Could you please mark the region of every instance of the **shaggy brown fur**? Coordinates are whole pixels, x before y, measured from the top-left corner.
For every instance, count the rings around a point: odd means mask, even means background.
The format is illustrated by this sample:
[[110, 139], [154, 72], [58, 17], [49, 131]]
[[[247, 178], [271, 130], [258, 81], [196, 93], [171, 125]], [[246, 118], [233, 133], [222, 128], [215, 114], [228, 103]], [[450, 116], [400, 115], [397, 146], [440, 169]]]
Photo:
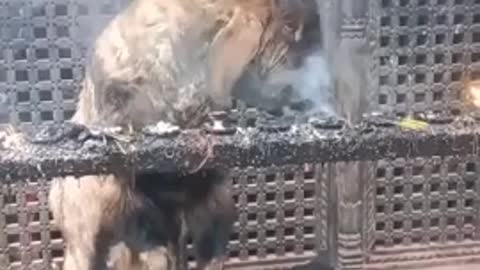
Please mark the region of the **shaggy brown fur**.
[[[161, 121], [168, 121], [185, 129], [200, 126], [209, 111], [229, 108], [234, 86], [242, 75], [253, 70], [266, 85], [271, 74], [289, 68], [288, 49], [302, 38], [304, 14], [303, 1], [273, 0], [135, 0], [110, 23], [96, 41], [91, 59], [87, 66], [86, 75], [77, 110], [72, 121], [89, 126], [129, 126], [135, 129]], [[54, 219], [63, 233], [67, 244], [64, 270], [143, 269], [185, 269], [185, 234], [192, 234], [197, 252], [196, 258], [200, 269], [222, 269], [229, 235], [235, 216], [235, 207], [226, 187], [225, 176], [218, 171], [201, 172], [185, 176], [174, 174], [135, 175], [130, 168], [120, 168], [108, 175], [93, 175], [74, 178], [55, 179], [51, 187], [49, 200]], [[168, 199], [166, 195], [169, 188], [176, 189], [174, 199]]]

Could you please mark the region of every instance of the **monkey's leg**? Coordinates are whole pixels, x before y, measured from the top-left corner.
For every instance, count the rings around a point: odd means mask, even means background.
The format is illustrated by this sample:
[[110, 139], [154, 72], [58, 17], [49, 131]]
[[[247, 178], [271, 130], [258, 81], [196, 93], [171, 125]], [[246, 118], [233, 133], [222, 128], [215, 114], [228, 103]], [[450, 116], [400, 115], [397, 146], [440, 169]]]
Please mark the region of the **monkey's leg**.
[[65, 239], [67, 247], [64, 265], [64, 270], [102, 270], [107, 269], [108, 250], [115, 237], [117, 230], [122, 228], [122, 221], [125, 215], [126, 200], [129, 196], [125, 195], [124, 188], [116, 177], [111, 176], [86, 176], [78, 178], [72, 177], [67, 177], [63, 179], [54, 179], [49, 194], [49, 204], [53, 217]]
[[[116, 244], [110, 249], [109, 260], [109, 266], [111, 270], [178, 270], [174, 264], [176, 260], [175, 255], [175, 251], [169, 242], [165, 242], [163, 236], [159, 240], [157, 232], [151, 232], [149, 227], [144, 226], [145, 221], [149, 223], [163, 233], [168, 233], [164, 229], [165, 227], [158, 223], [159, 219], [155, 220], [151, 219], [146, 220], [139, 216], [153, 210], [149, 207], [146, 207], [135, 213], [137, 216], [128, 223], [128, 228], [125, 232], [125, 242], [120, 242]], [[159, 216], [162, 220], [162, 214], [155, 211], [151, 211], [151, 215]], [[147, 211], [142, 213], [142, 210]]]
[[187, 249], [188, 231], [187, 223], [185, 215], [185, 212], [181, 211], [177, 211], [180, 216], [179, 220], [180, 222], [180, 231], [177, 243], [175, 243], [176, 247], [177, 268], [177, 270], [188, 270], [188, 258]]
[[[87, 269], [92, 268], [88, 265], [90, 260], [88, 254], [80, 254], [76, 253], [76, 249], [67, 244], [65, 251], [63, 269], [68, 270], [74, 270]], [[85, 258], [83, 259], [76, 259], [78, 258]]]
[[105, 249], [100, 251], [101, 250], [93, 248], [89, 243], [93, 242], [88, 239], [81, 239], [69, 237], [69, 242], [75, 242], [71, 240], [77, 240], [75, 244], [67, 244], [65, 252], [65, 257], [64, 261], [63, 270], [105, 270], [109, 269], [106, 263], [107, 253]]
[[142, 269], [149, 270], [177, 270], [177, 268], [173, 266], [172, 261], [172, 255], [175, 255], [169, 253], [166, 247], [159, 246], [142, 252], [139, 255], [140, 259], [142, 263]]
[[[139, 248], [139, 257], [143, 267], [142, 270], [188, 270], [186, 262], [186, 250], [184, 250], [180, 240], [182, 235], [180, 231], [182, 226], [179, 221], [179, 217], [175, 216], [178, 211], [169, 211], [163, 212], [161, 208], [153, 210], [149, 215], [156, 215], [140, 223], [139, 230], [144, 233], [136, 234], [141, 236], [132, 240], [140, 242], [140, 246], [136, 243], [137, 249]], [[157, 218], [163, 216], [167, 218]]]
[[[177, 174], [153, 173], [138, 173], [136, 176], [136, 182], [135, 189], [146, 198], [151, 203], [149, 208], [145, 208], [146, 211], [137, 214], [143, 218], [139, 219], [138, 227], [146, 241], [148, 241], [154, 250], [165, 246], [168, 259], [169, 267], [176, 270], [187, 270], [186, 238], [187, 228], [181, 207], [184, 203], [186, 194], [178, 182]], [[140, 239], [132, 239], [137, 242]]]
[[141, 265], [139, 262], [138, 254], [136, 253], [123, 242], [119, 242], [112, 247], [109, 254], [108, 261], [108, 265], [109, 269], [120, 270], [142, 270]]
[[227, 257], [227, 247], [230, 235], [232, 231], [234, 222], [236, 219], [236, 209], [235, 204], [228, 190], [227, 184], [225, 179], [220, 179], [218, 183], [214, 183], [211, 191], [208, 193], [206, 198], [198, 204], [190, 206], [186, 213], [187, 226], [193, 238], [193, 243], [195, 251], [197, 264], [199, 270], [221, 270]]

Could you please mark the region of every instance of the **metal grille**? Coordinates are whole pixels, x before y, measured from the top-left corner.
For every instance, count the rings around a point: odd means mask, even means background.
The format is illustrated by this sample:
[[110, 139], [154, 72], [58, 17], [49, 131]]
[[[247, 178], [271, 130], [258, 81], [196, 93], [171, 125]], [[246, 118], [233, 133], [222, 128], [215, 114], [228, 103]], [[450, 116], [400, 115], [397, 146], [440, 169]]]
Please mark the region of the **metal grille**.
[[0, 218], [0, 228], [2, 231], [0, 238], [0, 268], [5, 269], [35, 269], [54, 269], [61, 261], [63, 254], [63, 241], [59, 232], [52, 227], [51, 220], [48, 209], [47, 201], [48, 183], [44, 180], [10, 183], [2, 183], [1, 187], [0, 200], [1, 213]]
[[[303, 166], [290, 166], [279, 168], [253, 168], [245, 170], [233, 170], [231, 179], [232, 189], [240, 211], [239, 220], [235, 225], [229, 246], [229, 267], [239, 269], [246, 268], [250, 269], [258, 264], [261, 269], [287, 264], [303, 263], [316, 256], [317, 252], [326, 252], [327, 246], [329, 180], [322, 165], [307, 164]], [[52, 222], [48, 209], [47, 197], [49, 181], [39, 180], [35, 182], [29, 181], [2, 184], [0, 195], [0, 228], [3, 232], [0, 236], [0, 269], [61, 269], [63, 252], [63, 242], [61, 235]], [[190, 262], [194, 261], [191, 255]]]
[[[478, 177], [479, 157], [452, 157], [440, 158], [435, 157], [431, 159], [397, 160], [389, 162], [382, 161], [378, 163], [376, 170], [375, 194], [375, 225], [373, 254], [384, 254], [371, 257], [370, 262], [407, 259], [411, 260], [416, 257], [420, 258], [433, 255], [431, 249], [436, 247], [435, 256], [447, 256], [464, 255], [461, 251], [453, 252], [454, 248], [469, 247], [462, 252], [477, 255], [480, 251], [480, 218], [479, 214], [480, 204], [480, 183]], [[397, 253], [401, 250], [413, 252], [403, 256]]]
[[102, 27], [122, 6], [122, 1], [107, 1], [41, 0], [0, 0], [0, 125], [5, 124], [19, 125], [26, 128], [44, 123], [55, 123], [60, 124], [71, 117], [75, 108], [75, 104], [78, 88], [83, 76], [83, 65], [88, 45]]
[[233, 191], [237, 200], [240, 211], [239, 221], [236, 225], [236, 231], [230, 244], [230, 255], [232, 262], [237, 261], [275, 259], [314, 256], [317, 251], [323, 251], [327, 249], [327, 241], [328, 179], [322, 178], [324, 167], [309, 164], [304, 166], [292, 166], [280, 168], [255, 168], [235, 172], [233, 178]]
[[[377, 92], [371, 104], [373, 108], [403, 116], [430, 111], [456, 115], [464, 111], [467, 94], [465, 90], [469, 81], [480, 79], [480, 0], [370, 0], [368, 34], [369, 44], [374, 44], [371, 56], [370, 87]], [[479, 213], [480, 193], [478, 179], [478, 157], [434, 157], [425, 159], [380, 160], [373, 165], [376, 171], [368, 180], [363, 196], [368, 209], [364, 219], [365, 251], [364, 261], [373, 267], [384, 268], [411, 264], [424, 265], [446, 262], [447, 257], [451, 262], [466, 256], [477, 258], [480, 250], [479, 233], [480, 226]]]
[[370, 38], [376, 45], [373, 53], [372, 64], [376, 66], [372, 79], [373, 89], [379, 89], [375, 103], [381, 110], [392, 111], [398, 115], [403, 115], [431, 110], [440, 112], [457, 114], [462, 110], [461, 101], [465, 94], [464, 89], [466, 81], [480, 78], [480, 2], [475, 0], [371, 0], [371, 23], [370, 28], [374, 28], [373, 34]]

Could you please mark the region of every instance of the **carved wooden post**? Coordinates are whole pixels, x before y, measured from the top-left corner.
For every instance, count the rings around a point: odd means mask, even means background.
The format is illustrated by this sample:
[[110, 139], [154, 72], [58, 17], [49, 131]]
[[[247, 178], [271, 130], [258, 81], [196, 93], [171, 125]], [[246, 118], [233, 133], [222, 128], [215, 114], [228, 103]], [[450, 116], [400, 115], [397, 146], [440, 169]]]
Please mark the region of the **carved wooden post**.
[[[334, 48], [333, 59], [335, 70], [335, 88], [337, 111], [340, 116], [344, 117], [349, 124], [354, 124], [361, 120], [361, 115], [368, 110], [367, 64], [369, 55], [365, 35], [365, 29], [367, 6], [367, 0], [344, 0], [336, 2], [340, 5], [337, 16], [342, 18], [339, 39], [330, 49]], [[337, 265], [339, 269], [360, 269], [364, 261], [367, 246], [364, 232], [367, 227], [365, 218], [367, 211], [364, 200], [366, 187], [364, 184], [371, 179], [371, 165], [367, 162], [341, 162], [333, 166], [332, 176], [337, 188]]]
[[337, 257], [337, 266], [341, 269], [354, 269], [354, 266], [362, 263], [362, 251], [361, 247], [362, 241], [361, 233], [362, 229], [362, 211], [361, 188], [358, 175], [361, 164], [359, 162], [351, 163], [340, 162], [335, 165], [334, 170], [334, 181], [337, 186], [338, 206], [337, 223]]

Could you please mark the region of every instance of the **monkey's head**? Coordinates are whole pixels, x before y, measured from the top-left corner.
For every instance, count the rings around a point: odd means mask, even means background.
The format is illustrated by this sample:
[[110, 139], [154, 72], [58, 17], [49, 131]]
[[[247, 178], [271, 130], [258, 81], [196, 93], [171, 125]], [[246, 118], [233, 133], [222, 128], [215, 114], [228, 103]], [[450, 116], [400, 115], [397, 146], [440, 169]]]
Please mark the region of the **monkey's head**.
[[256, 56], [252, 61], [267, 73], [282, 69], [294, 69], [301, 65], [302, 57], [311, 49], [314, 44], [311, 39], [312, 37], [311, 30], [312, 26], [318, 26], [317, 9], [310, 4], [316, 5], [314, 0], [298, 0], [294, 1], [284, 0], [274, 0], [270, 2], [270, 13], [262, 15], [264, 31], [260, 41], [260, 45]]
[[[227, 26], [217, 35], [213, 44], [217, 69], [212, 69], [216, 76], [213, 89], [230, 89], [235, 97], [243, 100], [248, 99], [256, 100], [253, 105], [257, 107], [270, 107], [275, 106], [268, 97], [278, 100], [279, 95], [289, 99], [292, 93], [290, 78], [303, 64], [304, 59], [320, 47], [320, 30], [316, 4], [315, 0], [245, 0], [236, 2], [238, 7]], [[265, 101], [271, 104], [259, 104], [257, 96], [263, 96]], [[220, 103], [226, 101], [217, 99]]]

